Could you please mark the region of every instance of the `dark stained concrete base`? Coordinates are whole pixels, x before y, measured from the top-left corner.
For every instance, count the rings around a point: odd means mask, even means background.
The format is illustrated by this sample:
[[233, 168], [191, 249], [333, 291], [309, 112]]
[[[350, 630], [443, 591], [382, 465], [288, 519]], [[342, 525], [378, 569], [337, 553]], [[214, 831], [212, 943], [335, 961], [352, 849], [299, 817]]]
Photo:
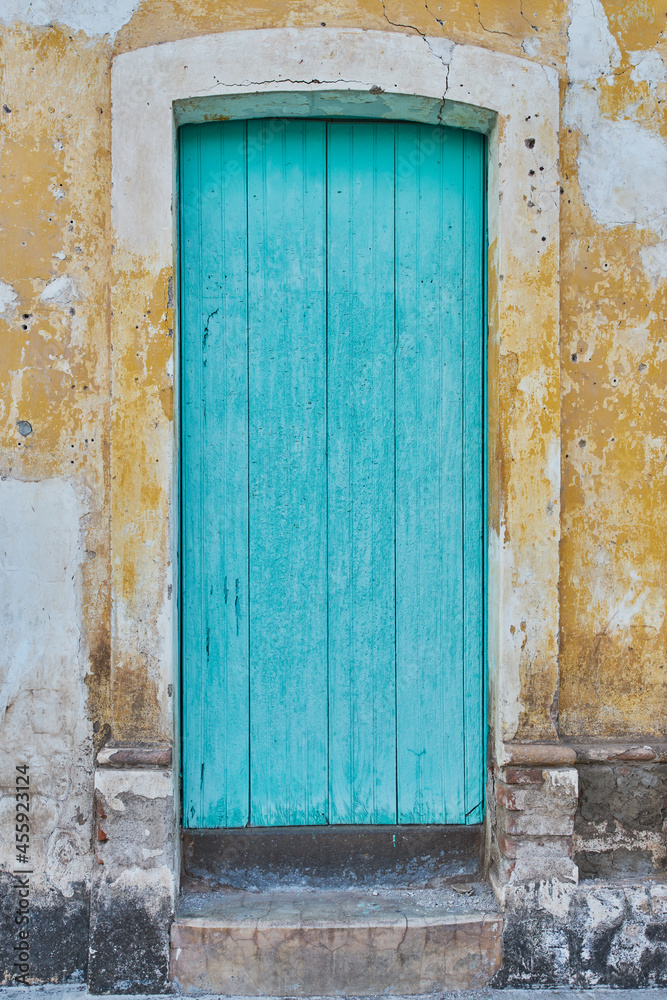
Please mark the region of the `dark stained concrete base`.
[[544, 987], [566, 985], [588, 987], [603, 985], [624, 989], [667, 986], [667, 883], [661, 879], [616, 881], [587, 880], [576, 885], [536, 883], [515, 887], [507, 891], [504, 913], [504, 944], [503, 967], [493, 985]]
[[483, 836], [483, 826], [432, 826], [356, 826], [184, 831], [182, 838], [183, 877], [196, 890], [196, 883], [216, 888], [255, 889], [302, 886], [351, 889], [373, 885], [404, 887], [421, 887], [439, 885], [446, 881], [480, 877]]
[[[17, 985], [17, 976], [22, 976], [22, 963], [18, 961], [17, 947], [27, 939], [19, 939], [18, 932], [28, 930], [29, 962], [28, 982], [82, 983], [86, 980], [88, 955], [89, 887], [83, 884], [74, 886], [73, 894], [66, 897], [56, 889], [34, 892], [30, 895], [29, 923], [25, 923], [19, 913], [17, 888], [18, 880], [9, 873], [0, 872], [0, 985]], [[25, 986], [19, 985], [20, 989], [25, 991]]]

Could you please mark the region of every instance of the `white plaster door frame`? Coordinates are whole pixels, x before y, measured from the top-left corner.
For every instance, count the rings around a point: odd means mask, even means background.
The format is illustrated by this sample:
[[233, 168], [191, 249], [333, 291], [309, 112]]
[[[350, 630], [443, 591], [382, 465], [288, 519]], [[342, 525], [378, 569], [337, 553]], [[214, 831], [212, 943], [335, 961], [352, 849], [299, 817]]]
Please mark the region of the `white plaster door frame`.
[[[558, 682], [558, 572], [560, 453], [558, 130], [559, 97], [557, 72], [537, 63], [438, 38], [358, 29], [284, 28], [214, 34], [157, 45], [117, 55], [112, 66], [112, 206], [114, 278], [112, 292], [112, 693], [141, 682], [144, 719], [114, 716], [114, 739], [145, 733], [147, 739], [176, 740], [177, 603], [171, 600], [177, 537], [176, 426], [163, 418], [158, 398], [165, 386], [173, 390], [174, 368], [173, 337], [167, 353], [145, 348], [156, 320], [147, 316], [149, 299], [155, 307], [156, 289], [172, 287], [175, 264], [176, 132], [180, 123], [223, 117], [219, 101], [240, 95], [275, 94], [275, 107], [262, 114], [283, 114], [280, 93], [366, 93], [379, 119], [398, 94], [413, 110], [403, 116], [431, 121], [419, 100], [437, 104], [440, 123], [483, 131], [488, 136], [489, 322], [489, 716], [497, 763], [505, 763], [503, 744], [515, 738], [529, 713], [530, 739], [554, 739], [549, 710]], [[146, 437], [142, 462], [127, 445], [130, 426]], [[550, 692], [531, 705], [527, 691]]]

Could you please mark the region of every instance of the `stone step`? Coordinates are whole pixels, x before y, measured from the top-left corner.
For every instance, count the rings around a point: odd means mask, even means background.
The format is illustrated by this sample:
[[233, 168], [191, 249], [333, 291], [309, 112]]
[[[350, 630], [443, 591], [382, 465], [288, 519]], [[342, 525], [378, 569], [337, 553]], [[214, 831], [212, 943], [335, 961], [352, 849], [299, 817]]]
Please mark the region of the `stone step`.
[[487, 885], [475, 883], [470, 896], [459, 894], [453, 889], [399, 891], [384, 889], [362, 892], [303, 889], [257, 892], [217, 892], [182, 897], [171, 933], [171, 978], [184, 993], [209, 993], [231, 996], [255, 996], [410, 995], [485, 987], [501, 965], [502, 919]]

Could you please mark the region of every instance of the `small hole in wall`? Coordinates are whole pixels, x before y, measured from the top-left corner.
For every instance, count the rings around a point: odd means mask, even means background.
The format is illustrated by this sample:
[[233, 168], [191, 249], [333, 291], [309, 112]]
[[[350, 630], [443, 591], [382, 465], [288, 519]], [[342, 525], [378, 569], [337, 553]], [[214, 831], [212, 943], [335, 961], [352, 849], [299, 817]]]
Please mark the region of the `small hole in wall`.
[[573, 362], [577, 362], [578, 360], [578, 354], [576, 353], [574, 353], [571, 355], [571, 359]]
[[533, 138], [529, 138], [525, 140], [525, 146], [529, 149], [533, 149], [535, 145], [536, 140]]

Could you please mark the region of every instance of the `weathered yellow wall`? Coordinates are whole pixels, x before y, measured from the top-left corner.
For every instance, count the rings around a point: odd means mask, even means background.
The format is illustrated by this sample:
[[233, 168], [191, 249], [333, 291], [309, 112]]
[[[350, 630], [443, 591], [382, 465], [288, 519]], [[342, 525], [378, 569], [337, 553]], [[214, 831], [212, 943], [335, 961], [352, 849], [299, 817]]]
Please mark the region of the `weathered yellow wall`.
[[[667, 468], [667, 254], [664, 187], [667, 129], [665, 76], [667, 3], [604, 2], [610, 36], [601, 40], [609, 53], [608, 66], [589, 69], [581, 83], [572, 82], [566, 96], [562, 137], [562, 364], [563, 378], [562, 453], [563, 497], [561, 595], [561, 723], [564, 733], [597, 735], [664, 732], [667, 713], [667, 623], [666, 619], [667, 513], [665, 476]], [[597, 172], [597, 192], [590, 186]]]
[[[132, 343], [109, 345], [113, 252], [110, 235], [110, 60], [115, 53], [186, 36], [233, 29], [290, 26], [350, 26], [440, 35], [546, 63], [560, 72], [563, 95], [561, 229], [562, 307], [562, 512], [560, 724], [562, 734], [609, 735], [662, 732], [666, 719], [665, 567], [667, 560], [665, 377], [667, 370], [667, 243], [667, 192], [659, 184], [667, 175], [666, 3], [500, 0], [319, 2], [305, 0], [239, 5], [219, 0], [143, 0], [135, 9], [125, 0], [128, 18], [117, 34], [93, 35], [94, 25], [21, 26], [20, 17], [3, 30], [0, 48], [2, 206], [0, 216], [0, 372], [2, 383], [2, 476], [30, 481], [59, 476], [73, 483], [80, 501], [85, 560], [82, 605], [82, 641], [90, 653], [89, 694], [98, 741], [110, 730], [112, 701], [117, 736], [155, 738], [166, 735], [157, 689], [138, 649], [136, 658], [122, 667], [112, 694], [109, 667], [109, 525], [110, 345], [122, 353], [113, 414], [117, 434], [135, 458], [132, 512], [123, 516], [137, 531], [113, 540], [123, 570], [122, 594], [129, 603], [141, 599], [141, 558], [150, 558], [151, 527], [141, 520], [146, 509], [166, 517], [169, 504], [152, 463], [151, 435], [170, 434], [171, 388], [166, 373], [157, 384], [151, 372], [166, 372], [173, 324], [166, 274], [156, 283], [140, 272], [131, 287], [114, 290], [113, 302], [142, 301], [145, 324]], [[549, 673], [536, 682], [527, 665], [522, 676], [520, 736], [544, 735], [544, 707], [556, 696]], [[99, 31], [107, 28], [114, 5], [100, 1]], [[145, 413], [146, 397], [151, 399], [152, 426], [142, 426], [134, 416]], [[142, 554], [135, 563], [122, 550], [127, 543]], [[29, 420], [33, 432], [24, 438], [16, 424]], [[505, 454], [500, 461], [510, 479], [512, 455]], [[503, 392], [518, 392], [509, 372]]]
[[[1, 476], [23, 480], [62, 478], [75, 486], [86, 557], [83, 566], [83, 644], [90, 659], [89, 687], [94, 696], [94, 717], [100, 740], [109, 729], [109, 530], [108, 505], [109, 379], [109, 286], [110, 50], [108, 42], [85, 38], [60, 27], [29, 29], [18, 27], [4, 30], [0, 38], [0, 280]], [[17, 422], [29, 421], [33, 432], [23, 437]], [[44, 525], [46, 535], [58, 526]]]

